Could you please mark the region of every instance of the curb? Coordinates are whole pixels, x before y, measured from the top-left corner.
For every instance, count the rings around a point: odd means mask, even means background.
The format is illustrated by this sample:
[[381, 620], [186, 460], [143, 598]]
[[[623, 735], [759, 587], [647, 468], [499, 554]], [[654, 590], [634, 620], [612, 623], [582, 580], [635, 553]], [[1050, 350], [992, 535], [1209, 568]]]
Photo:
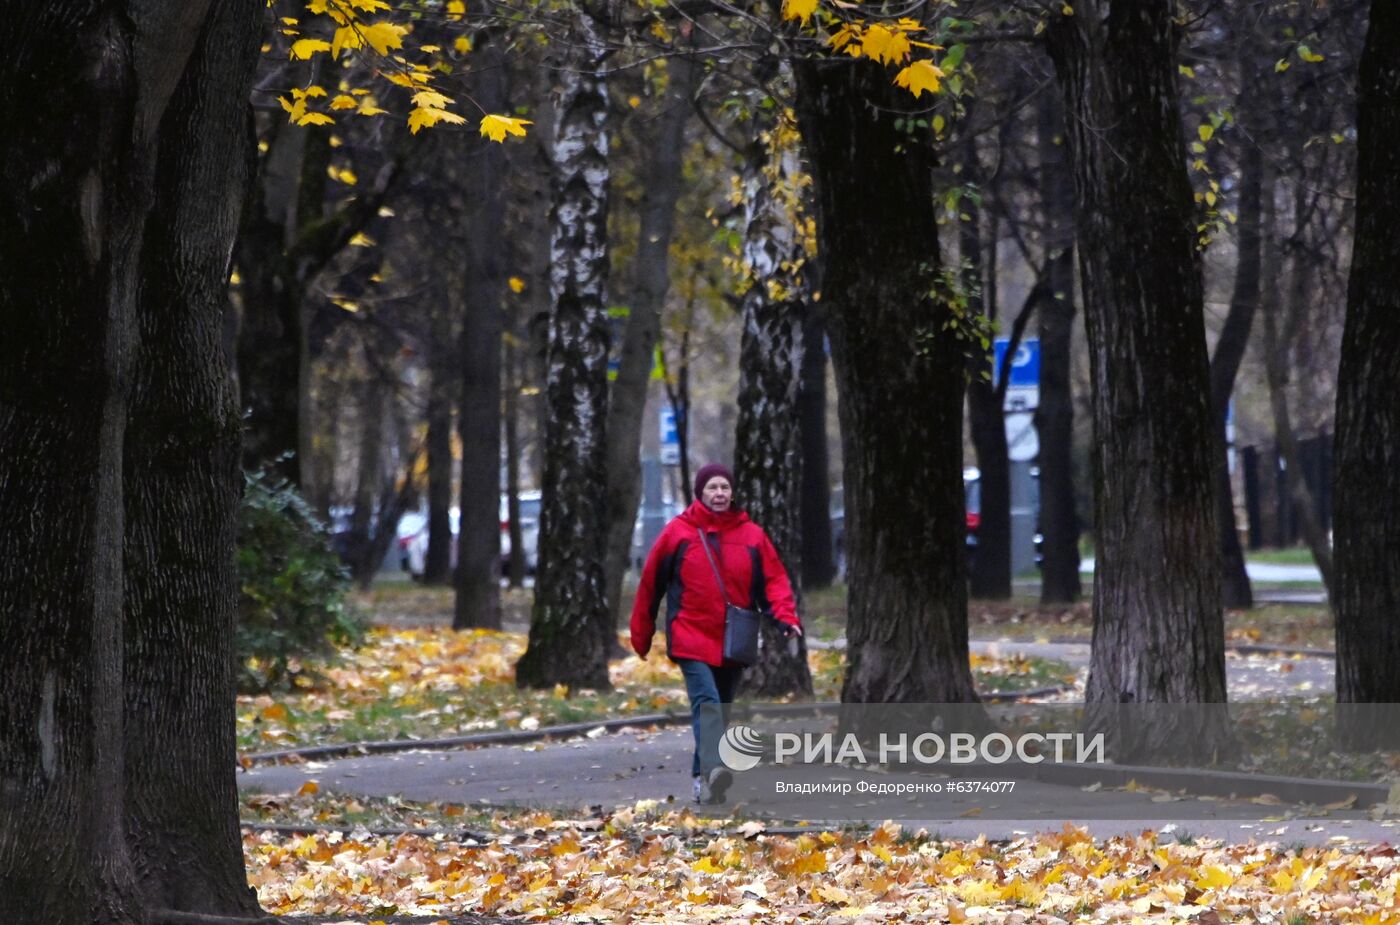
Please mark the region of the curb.
[[1185, 790], [1188, 795], [1243, 799], [1273, 796], [1282, 804], [1318, 806], [1355, 799], [1352, 809], [1364, 809], [1388, 803], [1389, 786], [1381, 784], [1254, 774], [1233, 771], [1067, 762], [1058, 764], [968, 766], [974, 776], [991, 775], [1022, 776], [1045, 783], [1089, 787], [1098, 782], [1107, 787], [1123, 787], [1131, 781], [1151, 789]]
[[[339, 758], [373, 754], [388, 754], [409, 751], [437, 751], [486, 746], [528, 744], [539, 741], [580, 736], [601, 728], [610, 733], [637, 726], [672, 726], [689, 724], [693, 719], [688, 712], [650, 714], [544, 727], [533, 730], [509, 730], [448, 738], [419, 740], [385, 740], [327, 745], [249, 754], [240, 757], [239, 764], [244, 768], [292, 759], [310, 760]], [[1046, 697], [1072, 690], [1071, 684], [1021, 691], [994, 691], [981, 695], [985, 703], [1006, 703], [1032, 697]], [[798, 714], [821, 711], [826, 704], [768, 704], [763, 711]]]
[[244, 755], [239, 762], [244, 766], [272, 763], [292, 758], [309, 759], [332, 758], [422, 750], [445, 750], [493, 745], [526, 744], [551, 738], [584, 735], [598, 728], [614, 731], [633, 726], [672, 725], [691, 722], [690, 714], [667, 713], [641, 715], [591, 722], [567, 724], [530, 730], [511, 730], [448, 738], [423, 740], [386, 740], [318, 746]]
[[1249, 643], [1231, 645], [1227, 643], [1226, 650], [1242, 654], [1258, 654], [1292, 656], [1297, 655], [1308, 657], [1335, 659], [1336, 651], [1329, 649], [1302, 647], [1274, 646], [1265, 644]]

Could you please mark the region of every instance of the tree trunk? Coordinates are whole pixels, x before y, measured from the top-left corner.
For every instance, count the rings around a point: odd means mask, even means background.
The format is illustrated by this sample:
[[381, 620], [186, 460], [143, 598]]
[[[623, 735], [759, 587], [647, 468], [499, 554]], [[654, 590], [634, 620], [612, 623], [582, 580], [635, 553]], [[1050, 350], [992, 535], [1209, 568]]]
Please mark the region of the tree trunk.
[[428, 540], [424, 560], [422, 580], [425, 585], [443, 585], [451, 582], [453, 548], [456, 538], [452, 535], [451, 518], [453, 469], [452, 442], [453, 409], [452, 388], [460, 380], [451, 356], [450, 334], [438, 329], [431, 347], [427, 409], [427, 462]]
[[9, 54], [0, 66], [0, 113], [7, 128], [0, 149], [8, 220], [0, 231], [0, 315], [7, 333], [0, 346], [0, 609], [0, 730], [0, 913], [15, 922], [134, 923], [161, 909], [251, 916], [258, 908], [244, 878], [234, 780], [232, 632], [236, 595], [233, 572], [239, 420], [221, 344], [224, 284], [250, 157], [243, 116], [257, 52], [261, 11], [245, 5], [50, 5], [41, 15], [0, 25]]
[[[1400, 7], [1378, 0], [1371, 5], [1371, 21], [1360, 68], [1356, 226], [1338, 389], [1334, 487], [1335, 587], [1332, 597], [1337, 629], [1337, 699], [1339, 703], [1400, 703], [1400, 593], [1400, 484], [1400, 377], [1400, 240], [1394, 233], [1393, 218], [1400, 206], [1400, 27]], [[1347, 731], [1361, 744], [1396, 744], [1400, 729], [1373, 727], [1374, 739], [1357, 726]]]
[[[462, 345], [462, 398], [459, 412], [462, 464], [460, 483], [457, 588], [454, 617], [455, 627], [501, 628], [499, 499], [502, 440], [502, 344], [506, 279], [499, 232], [505, 224], [505, 150], [499, 145], [478, 138], [471, 153], [467, 200], [472, 210], [466, 219], [466, 264]], [[489, 113], [506, 108], [506, 68], [499, 40], [489, 40], [477, 49], [483, 56], [474, 92]]]
[[543, 491], [535, 597], [527, 650], [516, 665], [516, 682], [523, 687], [551, 687], [561, 682], [573, 688], [608, 689], [607, 639], [614, 623], [607, 609], [600, 542], [605, 522], [599, 488], [605, 484], [608, 328], [607, 303], [608, 256], [607, 221], [609, 187], [607, 82], [604, 63], [610, 53], [603, 10], [581, 9], [574, 16], [574, 40], [568, 64], [558, 73], [554, 148], [551, 283]]
[[239, 379], [242, 403], [248, 409], [243, 454], [246, 468], [267, 467], [298, 487], [303, 484], [301, 399], [308, 368], [306, 294], [310, 284], [310, 263], [295, 264], [286, 257], [289, 245], [299, 228], [322, 218], [330, 152], [329, 132], [323, 128], [279, 125], [272, 138], [264, 175], [256, 185], [237, 244], [243, 310], [238, 343]]
[[1221, 704], [1220, 709], [1162, 711], [1150, 722], [1102, 723], [1108, 710], [1091, 713], [1117, 761], [1159, 754], [1208, 759], [1233, 747], [1227, 716], [1217, 530], [1213, 500], [1212, 437], [1200, 264], [1177, 100], [1172, 3], [1164, 1], [1091, 0], [1075, 4], [1074, 15], [1052, 16], [1048, 40], [1066, 105], [1075, 185], [1081, 275], [1084, 282], [1095, 421], [1096, 557], [1092, 654], [1086, 700], [1093, 704], [1139, 703]]
[[[981, 352], [969, 358], [968, 411], [971, 434], [979, 470], [980, 506], [976, 554], [970, 565], [969, 594], [975, 598], [1005, 600], [1012, 594], [1011, 553], [1011, 500], [1009, 459], [1002, 391], [991, 381], [992, 354]], [[984, 290], [984, 265], [980, 207], [973, 197], [964, 197], [960, 204], [959, 242], [970, 314], [986, 313], [993, 322], [998, 317], [994, 286], [996, 269], [993, 264]], [[974, 138], [963, 145], [965, 182], [980, 184], [982, 176]], [[983, 298], [985, 289], [994, 294], [990, 301]], [[995, 249], [995, 235], [990, 246]]]
[[[1289, 396], [1289, 357], [1310, 296], [1307, 258], [1297, 247], [1291, 256], [1287, 294], [1281, 297], [1277, 285], [1282, 273], [1277, 248], [1271, 236], [1267, 257], [1269, 295], [1263, 320], [1265, 368], [1277, 450], [1282, 466], [1279, 476], [1283, 481], [1281, 495], [1290, 504], [1330, 596], [1332, 585], [1332, 558], [1330, 544], [1318, 517], [1316, 504], [1305, 478], [1304, 465], [1292, 423]], [[1311, 208], [1302, 189], [1295, 190], [1294, 240], [1298, 240]], [[1270, 207], [1270, 229], [1276, 228]]]
[[[849, 597], [847, 667], [841, 699], [854, 703], [952, 703], [977, 701], [968, 658], [961, 443], [964, 361], [961, 343], [942, 328], [950, 308], [929, 296], [939, 270], [938, 230], [934, 220], [931, 143], [906, 135], [897, 113], [906, 101], [897, 97], [884, 70], [868, 61], [806, 60], [797, 65], [797, 109], [815, 185], [824, 305], [836, 372], [842, 420]], [[883, 204], [876, 220], [864, 221], [870, 201]], [[911, 399], [919, 403], [918, 414], [906, 413]]]
[[513, 334], [505, 338], [503, 362], [507, 378], [503, 405], [506, 475], [507, 518], [511, 549], [506, 568], [508, 584], [512, 588], [519, 588], [523, 586], [526, 565], [523, 548], [523, 532], [520, 522], [520, 507], [519, 502], [521, 454], [519, 433], [520, 417], [519, 397], [521, 386], [521, 360], [516, 338]]
[[[1253, 606], [1252, 590], [1237, 529], [1233, 493], [1229, 474], [1226, 420], [1235, 380], [1248, 343], [1253, 318], [1259, 303], [1261, 278], [1261, 205], [1264, 187], [1261, 139], [1247, 140], [1241, 153], [1240, 168], [1236, 273], [1230, 305], [1210, 363], [1210, 392], [1215, 431], [1215, 499], [1222, 569], [1222, 604], [1230, 608], [1248, 608]], [[1246, 59], [1245, 83], [1236, 109], [1243, 115], [1252, 112], [1256, 104], [1254, 60]]]
[[384, 386], [372, 370], [361, 384], [360, 431], [356, 475], [356, 492], [350, 527], [351, 570], [354, 581], [367, 586], [378, 565], [373, 554], [375, 528], [382, 530], [382, 525], [377, 525], [381, 487], [384, 480], [384, 444], [383, 437], [386, 399]]
[[671, 59], [666, 95], [644, 158], [634, 286], [620, 352], [618, 376], [611, 386], [607, 428], [609, 439], [606, 457], [607, 485], [605, 503], [607, 533], [605, 580], [610, 627], [615, 626], [620, 610], [622, 582], [627, 569], [635, 518], [641, 492], [639, 451], [643, 415], [661, 321], [661, 312], [669, 286], [669, 252], [677, 202], [681, 193], [686, 129], [692, 110], [692, 99], [699, 65], [684, 56]]
[[801, 585], [806, 590], [829, 587], [837, 576], [831, 525], [831, 497], [829, 481], [829, 456], [827, 438], [827, 420], [825, 326], [817, 306], [813, 305], [804, 313], [801, 336], [802, 350], [797, 411], [802, 449], [800, 517], [801, 531]]
[[1075, 316], [1074, 217], [1073, 180], [1066, 162], [1061, 103], [1048, 93], [1042, 95], [1037, 112], [1037, 142], [1040, 159], [1039, 186], [1046, 231], [1045, 240], [1045, 282], [1038, 311], [1041, 352], [1040, 400], [1034, 418], [1039, 444], [1040, 492], [1039, 524], [1042, 535], [1041, 605], [1070, 604], [1081, 596], [1079, 540], [1081, 526], [1077, 512], [1073, 458], [1072, 342]]
[[[742, 326], [734, 471], [736, 501], [769, 535], [791, 580], [800, 610], [800, 499], [802, 454], [797, 406], [803, 345], [801, 338], [807, 292], [801, 269], [807, 255], [799, 236], [801, 190], [796, 149], [781, 142], [782, 125], [772, 124], [752, 142], [742, 176], [744, 235], [742, 251], [745, 289], [739, 301]], [[740, 685], [747, 696], [769, 700], [789, 694], [811, 695], [813, 690], [804, 637], [795, 637], [792, 646], [782, 637], [775, 619], [762, 621], [760, 660], [745, 671]]]

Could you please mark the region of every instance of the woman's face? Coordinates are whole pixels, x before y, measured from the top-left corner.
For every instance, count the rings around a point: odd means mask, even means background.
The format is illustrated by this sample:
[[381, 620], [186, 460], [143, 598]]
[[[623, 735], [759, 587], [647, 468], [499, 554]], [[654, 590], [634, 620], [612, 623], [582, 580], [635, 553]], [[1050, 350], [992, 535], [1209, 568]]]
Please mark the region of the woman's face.
[[701, 496], [702, 503], [709, 509], [718, 513], [726, 512], [730, 506], [732, 498], [732, 491], [729, 481], [722, 476], [714, 476], [706, 482], [702, 489]]

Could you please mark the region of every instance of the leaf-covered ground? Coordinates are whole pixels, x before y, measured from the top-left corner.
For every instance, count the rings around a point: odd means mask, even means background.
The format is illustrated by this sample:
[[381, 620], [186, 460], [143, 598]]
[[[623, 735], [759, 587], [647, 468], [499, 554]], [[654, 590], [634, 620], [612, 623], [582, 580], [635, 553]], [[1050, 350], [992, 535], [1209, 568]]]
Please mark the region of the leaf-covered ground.
[[[332, 664], [318, 669], [322, 681], [283, 694], [239, 697], [238, 708], [238, 748], [247, 753], [319, 744], [455, 736], [494, 730], [519, 729], [688, 709], [680, 670], [658, 650], [647, 660], [631, 657], [614, 662], [610, 670], [613, 691], [518, 690], [512, 668], [526, 647], [523, 634], [477, 630], [457, 631], [432, 626], [371, 628], [362, 647], [345, 652]], [[980, 691], [1022, 690], [1074, 682], [1074, 671], [1062, 662], [1042, 659], [972, 657], [972, 666]], [[817, 700], [838, 700], [843, 653], [828, 649], [810, 652]]]
[[[1003, 843], [949, 842], [888, 823], [874, 830], [770, 834], [760, 822], [715, 829], [713, 821], [647, 802], [597, 818], [557, 819], [543, 813], [475, 819], [471, 839], [461, 835], [374, 835], [366, 828], [296, 835], [250, 831], [243, 838], [250, 878], [264, 907], [275, 913], [450, 917], [466, 912], [530, 921], [650, 923], [675, 922], [871, 923], [916, 922], [1062, 925], [1066, 923], [1277, 923], [1281, 925], [1394, 925], [1400, 921], [1400, 865], [1393, 847], [1343, 842], [1323, 847], [1284, 846], [1285, 826], [1271, 832], [1279, 841], [1233, 847], [1167, 830], [1099, 841], [1073, 827]], [[403, 821], [458, 824], [466, 817], [461, 808], [427, 807], [405, 812]]]

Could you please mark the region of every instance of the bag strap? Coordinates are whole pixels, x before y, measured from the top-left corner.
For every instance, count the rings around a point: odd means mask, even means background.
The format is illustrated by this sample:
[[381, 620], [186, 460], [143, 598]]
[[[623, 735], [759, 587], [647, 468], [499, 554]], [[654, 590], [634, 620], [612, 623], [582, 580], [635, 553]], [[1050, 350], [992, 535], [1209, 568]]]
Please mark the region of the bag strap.
[[703, 528], [697, 526], [697, 533], [709, 564], [716, 579], [721, 595], [727, 608], [731, 604], [728, 598], [722, 578], [704, 533]]

